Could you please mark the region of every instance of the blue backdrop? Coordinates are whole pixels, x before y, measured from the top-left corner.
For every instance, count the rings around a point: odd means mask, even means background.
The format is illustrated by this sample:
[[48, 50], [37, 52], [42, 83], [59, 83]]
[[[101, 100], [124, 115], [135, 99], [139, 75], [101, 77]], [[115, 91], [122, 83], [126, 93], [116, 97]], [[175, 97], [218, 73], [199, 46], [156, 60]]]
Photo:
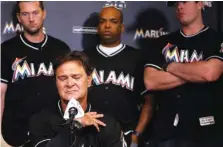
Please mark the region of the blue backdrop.
[[[47, 17], [44, 24], [45, 31], [49, 34], [66, 42], [70, 46], [72, 50], [82, 50], [95, 45], [98, 43], [97, 32], [96, 30], [98, 13], [103, 6], [108, 5], [115, 5], [121, 8], [123, 12], [124, 16], [125, 31], [122, 36], [123, 42], [131, 46], [139, 48], [146, 47], [147, 43], [151, 39], [159, 37], [159, 36], [175, 30], [179, 28], [179, 24], [175, 17], [175, 13], [174, 8], [167, 7], [165, 2], [156, 2], [136, 1], [138, 2], [130, 1], [82, 1], [84, 2], [76, 1], [46, 1], [44, 2], [47, 13]], [[21, 31], [22, 29], [18, 23], [14, 22], [13, 11], [14, 2], [1, 1], [1, 42], [2, 42], [16, 35], [16, 31]], [[211, 3], [207, 3], [210, 7], [205, 9], [204, 14], [204, 19], [205, 23], [209, 25], [215, 29], [220, 31], [223, 30], [222, 22], [223, 18], [222, 13], [223, 15], [223, 7], [222, 2], [213, 2]]]

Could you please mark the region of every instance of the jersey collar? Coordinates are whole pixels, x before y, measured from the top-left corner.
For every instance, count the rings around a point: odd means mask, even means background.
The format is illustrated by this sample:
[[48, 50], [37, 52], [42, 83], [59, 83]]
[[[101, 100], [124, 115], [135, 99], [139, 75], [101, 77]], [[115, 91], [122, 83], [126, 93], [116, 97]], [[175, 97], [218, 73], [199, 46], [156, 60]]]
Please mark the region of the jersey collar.
[[[20, 38], [23, 43], [24, 44], [29, 47], [36, 50], [39, 50], [40, 46], [42, 49], [42, 46], [43, 48], [46, 43], [48, 39], [48, 35], [46, 33], [44, 39], [42, 42], [38, 43], [33, 43], [27, 40], [23, 34], [20, 34]], [[38, 47], [39, 45], [39, 49]]]
[[[114, 56], [123, 50], [126, 46], [126, 45], [121, 43], [121, 44], [118, 45], [114, 47], [108, 48], [110, 47], [106, 47], [102, 45], [101, 44], [96, 46], [97, 51], [102, 55], [105, 57], [110, 57]], [[113, 50], [110, 52], [106, 52], [106, 50]]]
[[183, 37], [188, 38], [193, 37], [203, 32], [204, 32], [210, 28], [207, 26], [203, 27], [198, 33], [191, 35], [185, 35], [181, 29], [180, 32], [180, 33]]

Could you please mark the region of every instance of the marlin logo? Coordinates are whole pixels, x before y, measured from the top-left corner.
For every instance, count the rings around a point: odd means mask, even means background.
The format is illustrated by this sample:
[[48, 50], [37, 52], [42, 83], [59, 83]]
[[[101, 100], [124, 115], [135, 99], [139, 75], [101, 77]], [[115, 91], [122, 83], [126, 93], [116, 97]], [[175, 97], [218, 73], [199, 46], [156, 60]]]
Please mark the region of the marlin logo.
[[27, 58], [26, 57], [26, 56], [22, 58], [16, 58], [12, 65], [12, 69], [15, 70], [16, 66], [23, 61], [23, 59]]
[[[163, 48], [162, 53], [165, 57], [167, 63], [174, 62], [179, 62], [179, 54], [178, 47], [169, 43]], [[172, 49], [172, 53], [171, 51]]]

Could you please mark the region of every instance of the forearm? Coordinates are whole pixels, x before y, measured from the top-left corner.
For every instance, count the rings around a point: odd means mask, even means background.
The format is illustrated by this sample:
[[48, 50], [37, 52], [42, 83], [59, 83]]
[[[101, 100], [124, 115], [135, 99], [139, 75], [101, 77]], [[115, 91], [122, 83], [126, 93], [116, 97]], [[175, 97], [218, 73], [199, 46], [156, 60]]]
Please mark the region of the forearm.
[[[138, 123], [135, 129], [138, 133], [142, 134], [145, 128], [150, 121], [152, 117], [153, 113], [153, 96], [151, 95], [146, 95], [144, 96], [145, 102], [143, 104], [141, 113], [139, 119]], [[138, 143], [138, 136], [137, 138], [136, 134], [132, 134], [131, 139], [131, 143], [139, 144]]]
[[184, 84], [186, 81], [181, 78], [178, 77], [170, 73], [164, 71], [160, 71], [155, 69], [147, 69], [146, 67], [144, 74], [144, 81], [145, 85], [148, 90], [164, 90], [171, 89]]
[[151, 95], [146, 95], [145, 97], [145, 101], [142, 107], [142, 111], [141, 111], [138, 123], [135, 129], [137, 131], [140, 133], [142, 133], [147, 125], [150, 121], [152, 117], [153, 113], [152, 104], [153, 106], [153, 96]]
[[169, 65], [167, 69], [168, 72], [174, 75], [184, 79], [187, 81], [192, 82], [205, 82], [212, 81], [212, 77], [211, 72], [213, 71], [212, 66], [210, 69], [210, 66], [207, 61], [198, 61], [200, 62], [186, 63], [178, 63], [174, 62]]

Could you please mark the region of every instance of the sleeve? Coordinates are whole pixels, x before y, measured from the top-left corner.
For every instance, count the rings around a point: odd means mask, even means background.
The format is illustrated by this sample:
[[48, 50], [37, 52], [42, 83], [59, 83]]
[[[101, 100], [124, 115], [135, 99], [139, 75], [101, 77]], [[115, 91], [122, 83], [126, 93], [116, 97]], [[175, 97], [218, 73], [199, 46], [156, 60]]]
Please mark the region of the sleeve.
[[162, 49], [165, 48], [166, 44], [165, 45], [165, 40], [164, 36], [161, 36], [161, 37], [155, 40], [154, 41], [148, 49], [144, 51], [143, 56], [144, 64], [144, 68], [148, 67], [152, 67], [157, 69], [160, 70], [161, 70], [162, 67], [165, 62], [165, 60], [163, 56], [162, 55]]
[[[135, 79], [134, 90], [136, 94], [136, 99], [137, 99], [136, 103], [139, 104], [141, 104], [143, 101], [142, 95], [145, 95], [143, 94], [147, 92], [147, 91], [144, 84], [144, 61], [140, 57], [140, 60], [137, 65], [135, 72]], [[141, 56], [142, 57], [143, 55], [142, 53]]]
[[6, 83], [7, 84], [9, 83], [12, 76], [12, 73], [11, 69], [12, 63], [10, 62], [10, 58], [12, 58], [8, 56], [7, 46], [6, 46], [4, 42], [2, 45], [1, 43], [1, 78], [0, 78], [2, 83]]
[[210, 46], [214, 46], [214, 49], [210, 50], [212, 52], [209, 52], [209, 54], [206, 59], [207, 60], [215, 58], [216, 59], [220, 59], [218, 60], [223, 61], [223, 35], [219, 35], [216, 39], [213, 39], [213, 45]]
[[106, 123], [106, 127], [101, 128], [99, 135], [99, 141], [100, 146], [107, 147], [127, 147], [127, 145], [124, 138], [123, 132], [121, 130], [120, 124], [112, 117], [109, 116], [109, 117], [105, 115], [102, 121]]

